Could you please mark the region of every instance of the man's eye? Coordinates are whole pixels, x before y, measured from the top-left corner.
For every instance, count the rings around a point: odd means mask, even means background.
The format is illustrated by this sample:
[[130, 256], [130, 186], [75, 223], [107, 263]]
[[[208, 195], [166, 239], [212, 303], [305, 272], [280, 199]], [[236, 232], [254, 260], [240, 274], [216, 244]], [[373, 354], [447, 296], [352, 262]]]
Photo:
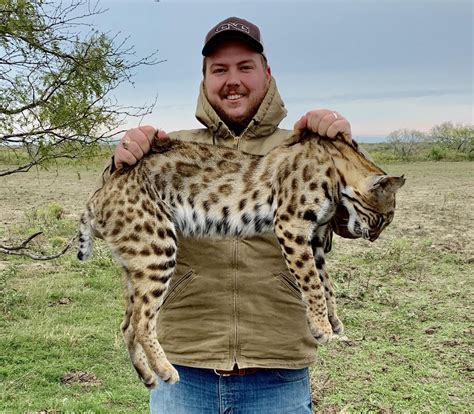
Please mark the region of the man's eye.
[[241, 70], [248, 71], [253, 69], [253, 67], [249, 65], [244, 65], [246, 66], [242, 66], [241, 69]]
[[225, 69], [223, 68], [215, 68], [217, 69], [213, 69], [212, 73], [217, 74], [226, 72], [225, 71]]

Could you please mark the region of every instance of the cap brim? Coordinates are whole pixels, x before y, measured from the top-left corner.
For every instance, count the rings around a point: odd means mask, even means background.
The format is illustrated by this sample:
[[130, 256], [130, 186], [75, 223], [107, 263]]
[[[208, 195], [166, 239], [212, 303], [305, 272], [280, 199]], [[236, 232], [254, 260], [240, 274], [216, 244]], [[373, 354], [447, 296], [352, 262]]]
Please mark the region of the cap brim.
[[238, 40], [243, 42], [247, 44], [258, 53], [263, 53], [263, 45], [259, 42], [254, 39], [250, 36], [244, 33], [236, 31], [226, 31], [215, 35], [206, 43], [202, 50], [202, 56], [208, 56], [213, 53], [216, 47], [224, 41], [231, 40]]

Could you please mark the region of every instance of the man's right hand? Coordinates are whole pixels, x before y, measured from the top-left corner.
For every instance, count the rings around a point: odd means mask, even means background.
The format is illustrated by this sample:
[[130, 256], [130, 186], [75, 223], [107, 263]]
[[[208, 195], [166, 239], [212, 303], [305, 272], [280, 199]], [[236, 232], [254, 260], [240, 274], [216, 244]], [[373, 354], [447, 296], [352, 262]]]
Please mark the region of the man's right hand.
[[148, 125], [128, 130], [116, 147], [114, 153], [114, 159], [115, 167], [119, 169], [126, 165], [134, 165], [150, 151], [152, 141], [157, 137], [160, 139], [166, 139], [167, 135], [165, 131], [161, 130], [156, 131], [156, 129]]

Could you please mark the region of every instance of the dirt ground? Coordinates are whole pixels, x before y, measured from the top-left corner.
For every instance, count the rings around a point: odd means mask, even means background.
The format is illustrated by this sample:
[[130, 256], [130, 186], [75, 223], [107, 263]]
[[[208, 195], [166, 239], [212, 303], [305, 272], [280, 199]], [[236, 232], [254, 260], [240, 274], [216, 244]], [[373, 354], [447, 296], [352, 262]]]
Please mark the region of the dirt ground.
[[1, 227], [6, 227], [24, 220], [26, 212], [53, 202], [60, 204], [64, 207], [66, 216], [78, 216], [83, 209], [88, 196], [100, 182], [100, 177], [104, 167], [96, 165], [86, 169], [71, 166], [32, 171], [25, 173], [20, 173], [0, 178], [0, 197], [1, 201], [0, 218]]
[[[421, 162], [408, 164], [391, 164], [384, 167], [390, 174], [405, 174], [407, 181], [399, 193], [396, 217], [389, 234], [393, 237], [399, 235], [432, 239], [432, 248], [447, 251], [459, 251], [464, 253], [467, 260], [474, 260], [474, 232], [473, 228], [474, 190], [474, 163], [464, 162]], [[55, 202], [63, 206], [66, 216], [77, 217], [82, 210], [89, 195], [100, 182], [100, 176], [103, 169], [103, 165], [96, 165], [87, 169], [71, 166], [19, 174], [1, 178], [0, 189], [1, 208], [0, 213], [0, 227], [5, 231], [11, 225], [25, 220], [25, 212]]]
[[474, 232], [473, 228], [474, 218], [474, 163], [464, 162], [420, 162], [418, 163], [390, 165], [386, 168], [388, 172], [395, 174], [405, 174], [407, 181], [404, 187], [400, 191], [397, 200], [398, 205], [395, 219], [393, 224], [397, 233], [406, 236], [427, 239], [431, 239], [432, 243], [431, 247], [440, 251], [459, 251], [469, 261], [473, 260], [474, 252]]

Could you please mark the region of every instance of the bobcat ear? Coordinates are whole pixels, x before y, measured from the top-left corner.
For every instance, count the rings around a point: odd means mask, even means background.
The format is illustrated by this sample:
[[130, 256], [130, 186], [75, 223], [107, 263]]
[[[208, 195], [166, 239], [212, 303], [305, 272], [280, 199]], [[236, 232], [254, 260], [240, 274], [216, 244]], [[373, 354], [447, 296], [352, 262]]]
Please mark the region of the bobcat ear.
[[395, 192], [404, 185], [405, 181], [404, 175], [399, 177], [383, 175], [384, 176], [376, 176], [374, 181], [370, 190], [384, 189], [393, 192]]

